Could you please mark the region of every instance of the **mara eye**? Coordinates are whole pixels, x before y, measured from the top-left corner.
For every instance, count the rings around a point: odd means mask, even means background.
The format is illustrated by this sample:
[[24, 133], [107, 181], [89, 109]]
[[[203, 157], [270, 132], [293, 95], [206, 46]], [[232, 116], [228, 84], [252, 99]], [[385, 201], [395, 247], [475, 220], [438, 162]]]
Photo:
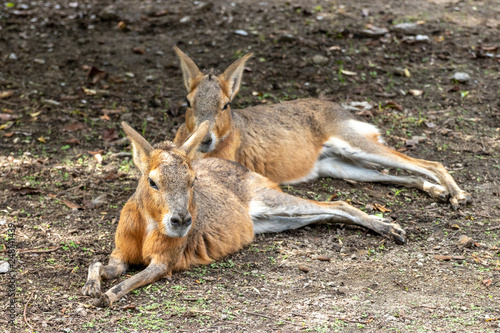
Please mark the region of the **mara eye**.
[[227, 110], [231, 103], [232, 102], [227, 102], [229, 103], [226, 103], [222, 109], [222, 111]]
[[159, 189], [154, 181], [150, 178], [148, 178], [149, 183], [150, 187], [156, 190], [158, 190]]
[[195, 182], [197, 179], [197, 177], [195, 177], [191, 183], [191, 187], [193, 187]]
[[188, 108], [191, 108], [191, 106], [190, 102], [186, 96], [185, 101], [186, 103]]

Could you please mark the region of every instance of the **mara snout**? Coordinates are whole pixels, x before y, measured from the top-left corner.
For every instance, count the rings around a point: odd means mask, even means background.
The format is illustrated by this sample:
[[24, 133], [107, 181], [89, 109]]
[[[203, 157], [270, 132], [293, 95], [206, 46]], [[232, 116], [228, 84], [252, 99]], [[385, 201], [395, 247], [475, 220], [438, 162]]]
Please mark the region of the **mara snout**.
[[[181, 146], [168, 141], [152, 146], [140, 135], [124, 122], [123, 127], [133, 146], [133, 159], [141, 174], [136, 190], [122, 209], [115, 237], [115, 247], [106, 266], [99, 262], [90, 264], [87, 281], [82, 289], [83, 294], [93, 297], [97, 306], [109, 306], [133, 289], [151, 283], [176, 271], [186, 270], [190, 267], [209, 263], [241, 249], [252, 242], [255, 233], [279, 232], [297, 228], [313, 223], [341, 223], [362, 226], [399, 243], [405, 242], [405, 232], [396, 224], [388, 220], [369, 215], [343, 202], [316, 202], [295, 197], [281, 192], [276, 183], [234, 162], [217, 158], [192, 160], [209, 129], [209, 121], [204, 121], [198, 127]], [[130, 264], [145, 265], [145, 269], [101, 294], [101, 281], [113, 279], [123, 274]]]
[[[187, 101], [186, 120], [177, 133], [173, 143], [180, 144], [206, 120], [210, 123], [206, 144], [200, 147], [193, 157], [197, 158], [218, 157], [232, 160], [279, 183], [295, 183], [308, 181], [321, 177], [341, 178], [365, 182], [376, 182], [391, 183], [419, 189], [442, 201], [448, 200], [454, 209], [471, 202], [471, 196], [460, 188], [441, 163], [412, 158], [387, 147], [378, 129], [374, 125], [356, 120], [349, 113], [336, 103], [314, 99], [302, 99], [271, 105], [263, 105], [242, 109], [231, 109], [231, 103], [240, 88], [244, 66], [251, 54], [246, 55], [232, 64], [220, 75], [202, 73], [191, 59], [179, 49], [175, 47], [181, 63], [184, 84], [187, 90]], [[406, 176], [386, 174], [378, 171], [385, 168], [406, 170], [418, 175]]]

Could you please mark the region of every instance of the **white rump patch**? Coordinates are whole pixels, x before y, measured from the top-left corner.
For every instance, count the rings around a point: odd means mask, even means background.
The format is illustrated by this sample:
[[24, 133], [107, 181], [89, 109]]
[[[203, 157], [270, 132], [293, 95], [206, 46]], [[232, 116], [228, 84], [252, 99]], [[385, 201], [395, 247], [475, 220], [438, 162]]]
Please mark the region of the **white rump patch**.
[[374, 125], [367, 123], [355, 120], [356, 119], [351, 119], [346, 122], [346, 126], [350, 128], [355, 132], [360, 135], [368, 136], [369, 135], [380, 135], [380, 132], [378, 128]]

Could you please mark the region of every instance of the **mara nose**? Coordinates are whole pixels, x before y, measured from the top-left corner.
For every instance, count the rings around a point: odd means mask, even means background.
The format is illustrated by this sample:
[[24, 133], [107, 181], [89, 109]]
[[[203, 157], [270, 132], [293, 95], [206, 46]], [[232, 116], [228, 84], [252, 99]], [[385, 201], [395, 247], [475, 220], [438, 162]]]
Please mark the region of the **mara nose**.
[[203, 140], [201, 144], [205, 146], [210, 146], [212, 143], [212, 138], [213, 137], [209, 136], [207, 137]]
[[192, 219], [190, 214], [188, 212], [186, 215], [180, 214], [175, 214], [171, 216], [170, 222], [172, 225], [173, 226], [178, 226], [182, 225], [186, 227], [190, 225], [192, 223]]

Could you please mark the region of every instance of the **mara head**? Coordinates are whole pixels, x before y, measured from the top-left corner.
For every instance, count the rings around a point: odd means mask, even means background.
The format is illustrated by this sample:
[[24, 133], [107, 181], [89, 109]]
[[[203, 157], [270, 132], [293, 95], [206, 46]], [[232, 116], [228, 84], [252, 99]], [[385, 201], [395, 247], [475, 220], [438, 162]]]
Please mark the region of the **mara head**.
[[239, 90], [243, 71], [245, 63], [253, 54], [248, 54], [235, 62], [231, 65], [220, 75], [208, 74], [203, 74], [192, 60], [178, 48], [176, 46], [174, 49], [179, 57], [185, 86], [188, 93], [186, 97], [187, 106], [186, 117], [186, 127], [191, 133], [197, 129], [201, 123], [208, 120], [210, 125], [207, 133], [198, 148], [201, 153], [208, 153], [215, 149], [217, 143], [226, 136], [231, 128], [231, 114], [230, 105], [232, 100]]
[[171, 237], [182, 237], [186, 236], [191, 227], [192, 219], [191, 212], [194, 207], [192, 202], [193, 188], [196, 178], [190, 164], [191, 159], [200, 143], [206, 135], [209, 126], [209, 122], [203, 122], [180, 148], [168, 141], [152, 146], [137, 132], [124, 122], [122, 122], [123, 129], [132, 143], [134, 164], [138, 167], [142, 174], [136, 191], [139, 202], [139, 207], [147, 220], [149, 230], [158, 228], [160, 232]]

